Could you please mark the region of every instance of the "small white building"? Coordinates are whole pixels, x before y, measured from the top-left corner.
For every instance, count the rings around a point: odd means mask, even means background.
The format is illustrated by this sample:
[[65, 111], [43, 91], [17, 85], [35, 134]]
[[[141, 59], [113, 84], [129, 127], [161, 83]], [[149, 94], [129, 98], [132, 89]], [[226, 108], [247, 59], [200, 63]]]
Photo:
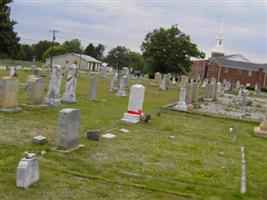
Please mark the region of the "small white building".
[[[101, 66], [102, 62], [90, 56], [83, 54], [72, 53], [68, 53], [68, 54], [61, 55], [53, 57], [52, 65], [53, 64], [55, 64], [64, 66], [70, 64], [75, 64], [80, 67], [79, 68], [80, 70], [93, 71], [99, 71]], [[45, 61], [46, 66], [50, 66], [50, 58], [46, 58]]]

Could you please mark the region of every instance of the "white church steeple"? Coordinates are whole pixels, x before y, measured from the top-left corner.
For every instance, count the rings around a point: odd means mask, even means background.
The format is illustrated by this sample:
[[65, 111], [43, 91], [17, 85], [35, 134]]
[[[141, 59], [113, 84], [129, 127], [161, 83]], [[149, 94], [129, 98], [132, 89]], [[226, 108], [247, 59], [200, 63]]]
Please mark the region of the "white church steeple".
[[216, 37], [216, 44], [213, 50], [213, 53], [219, 53], [224, 54], [224, 47], [223, 49], [224, 43], [223, 28], [223, 18], [220, 25], [220, 29], [218, 35]]

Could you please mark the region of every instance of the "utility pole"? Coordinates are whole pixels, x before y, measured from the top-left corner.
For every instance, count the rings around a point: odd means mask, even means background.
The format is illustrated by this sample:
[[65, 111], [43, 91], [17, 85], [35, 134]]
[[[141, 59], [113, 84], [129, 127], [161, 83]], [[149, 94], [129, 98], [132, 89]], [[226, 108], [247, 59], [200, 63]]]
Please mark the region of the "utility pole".
[[49, 31], [53, 33], [52, 45], [51, 48], [52, 46], [50, 61], [50, 69], [52, 69], [52, 65], [53, 53], [54, 42], [56, 38], [55, 34], [56, 36], [56, 33], [60, 32], [56, 30], [51, 30]]

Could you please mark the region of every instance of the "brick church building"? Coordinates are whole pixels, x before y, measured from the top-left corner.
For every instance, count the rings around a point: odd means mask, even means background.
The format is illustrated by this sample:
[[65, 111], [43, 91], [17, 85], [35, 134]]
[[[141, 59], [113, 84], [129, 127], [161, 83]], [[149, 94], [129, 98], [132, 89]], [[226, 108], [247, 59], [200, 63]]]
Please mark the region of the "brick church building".
[[238, 81], [244, 85], [249, 84], [254, 87], [257, 84], [262, 87], [267, 87], [267, 64], [260, 64], [251, 62], [240, 54], [225, 55], [223, 49], [223, 44], [224, 40], [222, 32], [222, 27], [220, 32], [216, 38], [216, 44], [211, 54], [211, 58], [205, 59], [194, 60], [193, 63], [190, 74], [190, 78], [197, 80], [211, 79], [210, 78], [214, 77], [217, 81], [222, 82], [225, 80], [230, 81], [233, 85]]

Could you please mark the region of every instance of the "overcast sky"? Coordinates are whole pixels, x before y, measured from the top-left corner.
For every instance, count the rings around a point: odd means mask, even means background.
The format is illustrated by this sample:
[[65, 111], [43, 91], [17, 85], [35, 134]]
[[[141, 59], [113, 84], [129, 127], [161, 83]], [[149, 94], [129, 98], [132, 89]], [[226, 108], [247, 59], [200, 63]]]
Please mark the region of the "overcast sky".
[[106, 45], [107, 50], [118, 45], [123, 45], [132, 50], [136, 51], [140, 51], [140, 46], [146, 34], [154, 29], [161, 27], [167, 28], [175, 24], [185, 33], [190, 35], [192, 42], [196, 43], [201, 50], [208, 56], [214, 47], [216, 34], [218, 33], [221, 20], [223, 19], [225, 40], [224, 47], [226, 54], [239, 53], [243, 55], [253, 62], [267, 62], [267, 5], [266, 1], [236, 1], [232, 0], [224, 1], [198, 1], [194, 0], [174, 1], [151, 1], [147, 0], [131, 1], [100, 1], [78, 0], [16, 0], [11, 4], [12, 12], [12, 18], [19, 23], [15, 25], [15, 29], [21, 38], [21, 43], [35, 43], [42, 39], [51, 40], [51, 35], [50, 30], [55, 29], [59, 31], [56, 41], [61, 42], [65, 40], [77, 38], [81, 40], [83, 47], [86, 47], [90, 43], [101, 43]]

